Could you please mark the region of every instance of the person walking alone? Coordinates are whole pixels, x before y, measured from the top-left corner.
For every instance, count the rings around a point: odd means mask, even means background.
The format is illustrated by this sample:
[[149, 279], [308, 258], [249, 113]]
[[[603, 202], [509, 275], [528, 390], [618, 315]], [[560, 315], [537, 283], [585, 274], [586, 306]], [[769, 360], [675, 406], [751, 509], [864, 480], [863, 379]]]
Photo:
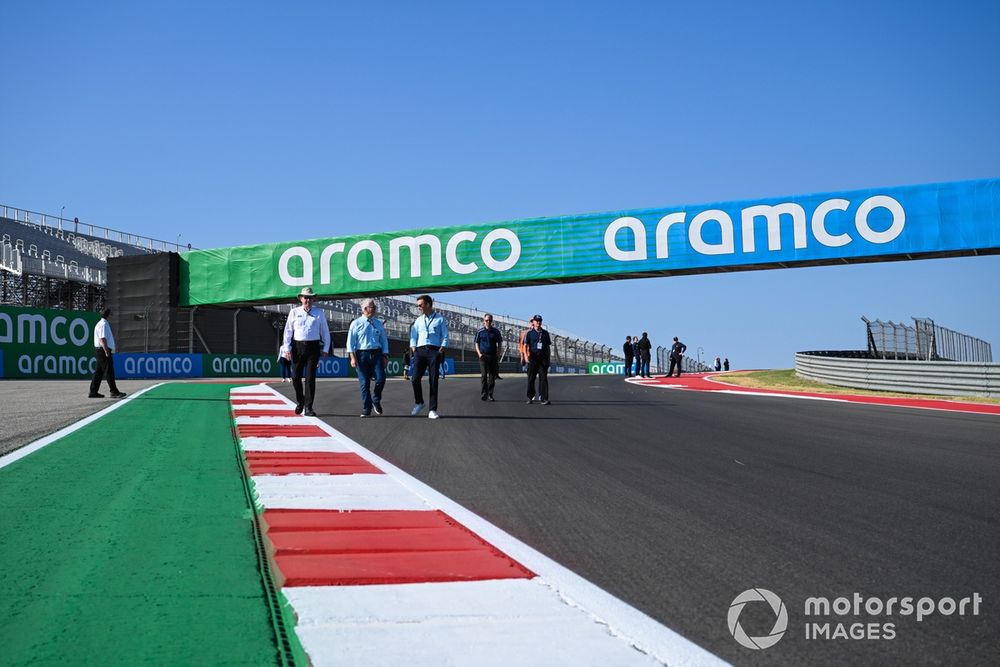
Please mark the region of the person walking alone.
[[115, 347], [115, 341], [109, 319], [112, 313], [111, 308], [104, 308], [101, 312], [101, 318], [95, 326], [94, 331], [94, 354], [97, 366], [91, 381], [88, 398], [104, 398], [99, 392], [102, 381], [106, 377], [111, 398], [124, 398], [127, 394], [118, 390], [116, 382], [113, 358], [113, 354]]
[[669, 354], [670, 364], [667, 376], [668, 377], [672, 376], [675, 368], [677, 369], [676, 377], [681, 377], [682, 358], [688, 346], [679, 341], [678, 337], [675, 336]]
[[[386, 381], [386, 370], [389, 359], [388, 338], [382, 322], [375, 317], [377, 306], [373, 299], [366, 299], [362, 305], [363, 315], [353, 320], [349, 328], [346, 349], [349, 354], [351, 366], [357, 369], [362, 407], [361, 418], [369, 417], [374, 409], [375, 415], [383, 415], [382, 394]], [[370, 388], [373, 377], [375, 382], [373, 395]]]
[[625, 359], [625, 369], [626, 377], [632, 377], [632, 367], [634, 356], [634, 350], [631, 335], [627, 335], [623, 347], [623, 352]]
[[639, 352], [638, 364], [640, 377], [650, 378], [651, 344], [647, 332], [643, 332], [642, 336], [637, 345]]
[[321, 356], [327, 356], [331, 341], [330, 333], [325, 314], [322, 310], [313, 306], [316, 296], [311, 287], [303, 287], [298, 296], [300, 306], [291, 309], [284, 329], [283, 342], [286, 357], [294, 362], [292, 382], [296, 397], [295, 413], [307, 416], [316, 416], [313, 406], [315, 396], [316, 374], [319, 362]]
[[423, 373], [428, 372], [430, 399], [428, 418], [438, 420], [438, 394], [440, 361], [448, 342], [448, 327], [445, 318], [434, 311], [432, 298], [428, 295], [421, 295], [417, 300], [417, 305], [421, 313], [410, 328], [410, 345], [414, 360], [414, 366], [411, 380], [413, 389], [415, 405], [411, 411], [411, 416], [418, 416], [425, 406], [422, 388]]
[[481, 370], [481, 400], [495, 401], [494, 395], [495, 382], [499, 373], [499, 360], [503, 341], [499, 330], [493, 327], [493, 315], [487, 312], [483, 318], [483, 326], [476, 335], [474, 340]]
[[[527, 403], [531, 404], [537, 396], [543, 405], [550, 405], [547, 374], [550, 363], [551, 340], [548, 332], [542, 328], [542, 316], [535, 314], [531, 320], [532, 328], [526, 332], [524, 339], [524, 347], [526, 358], [521, 359], [527, 364], [528, 370]], [[535, 382], [538, 377], [538, 392], [535, 391]]]

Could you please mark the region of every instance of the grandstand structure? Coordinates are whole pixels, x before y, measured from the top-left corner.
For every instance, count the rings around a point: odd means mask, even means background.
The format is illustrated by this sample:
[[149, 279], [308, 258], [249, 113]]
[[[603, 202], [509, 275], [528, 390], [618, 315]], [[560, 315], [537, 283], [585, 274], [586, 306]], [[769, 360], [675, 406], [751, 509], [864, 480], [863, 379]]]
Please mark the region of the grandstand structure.
[[107, 283], [107, 262], [109, 258], [180, 250], [178, 245], [134, 234], [0, 204], [0, 303], [43, 308], [93, 310], [105, 301], [105, 290]]

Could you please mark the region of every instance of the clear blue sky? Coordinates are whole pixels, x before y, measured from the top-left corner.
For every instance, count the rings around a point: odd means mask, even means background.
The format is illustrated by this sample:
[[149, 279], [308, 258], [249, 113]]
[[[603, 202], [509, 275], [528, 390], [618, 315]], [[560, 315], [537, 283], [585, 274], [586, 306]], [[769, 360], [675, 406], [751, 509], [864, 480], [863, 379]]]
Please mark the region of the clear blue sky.
[[[0, 202], [89, 222], [204, 248], [571, 214], [993, 177], [1000, 177], [1000, 2], [903, 3], [842, 2], [732, 3], [617, 2], [393, 3], [332, 2], [2, 3], [0, 50]], [[657, 345], [677, 334], [704, 357], [729, 356], [737, 367], [790, 367], [797, 349], [860, 349], [865, 343], [860, 315], [897, 321], [920, 315], [1000, 345], [999, 256], [480, 291], [440, 295], [443, 300], [522, 317], [538, 312], [553, 326], [613, 345], [645, 329]]]

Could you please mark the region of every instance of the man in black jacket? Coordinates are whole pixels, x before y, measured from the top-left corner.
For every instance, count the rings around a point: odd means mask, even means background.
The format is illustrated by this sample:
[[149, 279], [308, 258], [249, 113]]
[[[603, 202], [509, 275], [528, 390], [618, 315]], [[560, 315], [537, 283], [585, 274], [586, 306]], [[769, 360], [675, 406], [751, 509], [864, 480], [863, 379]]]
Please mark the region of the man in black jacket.
[[625, 372], [627, 377], [632, 377], [632, 368], [634, 349], [633, 351], [632, 339], [631, 335], [628, 335], [623, 346], [623, 351], [625, 358]]
[[650, 375], [651, 349], [652, 349], [651, 342], [648, 337], [648, 332], [643, 332], [642, 336], [637, 345], [639, 352], [639, 371], [640, 377], [645, 377], [649, 379]]
[[677, 372], [676, 377], [681, 377], [682, 356], [686, 350], [686, 345], [679, 341], [678, 337], [675, 336], [669, 353], [670, 363], [669, 370], [667, 376], [671, 377], [676, 366]]

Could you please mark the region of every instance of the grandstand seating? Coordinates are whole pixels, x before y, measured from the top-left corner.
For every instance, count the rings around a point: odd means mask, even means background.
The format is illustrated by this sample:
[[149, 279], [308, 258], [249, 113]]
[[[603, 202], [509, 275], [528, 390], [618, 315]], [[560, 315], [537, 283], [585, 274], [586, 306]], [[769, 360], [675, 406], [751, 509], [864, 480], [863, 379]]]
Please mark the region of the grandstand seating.
[[106, 263], [91, 254], [84, 253], [77, 249], [72, 243], [48, 234], [35, 226], [27, 225], [4, 218], [0, 218], [0, 241], [17, 249], [25, 256], [46, 259], [45, 254], [55, 258], [54, 263], [60, 264], [92, 267], [103, 271]]

